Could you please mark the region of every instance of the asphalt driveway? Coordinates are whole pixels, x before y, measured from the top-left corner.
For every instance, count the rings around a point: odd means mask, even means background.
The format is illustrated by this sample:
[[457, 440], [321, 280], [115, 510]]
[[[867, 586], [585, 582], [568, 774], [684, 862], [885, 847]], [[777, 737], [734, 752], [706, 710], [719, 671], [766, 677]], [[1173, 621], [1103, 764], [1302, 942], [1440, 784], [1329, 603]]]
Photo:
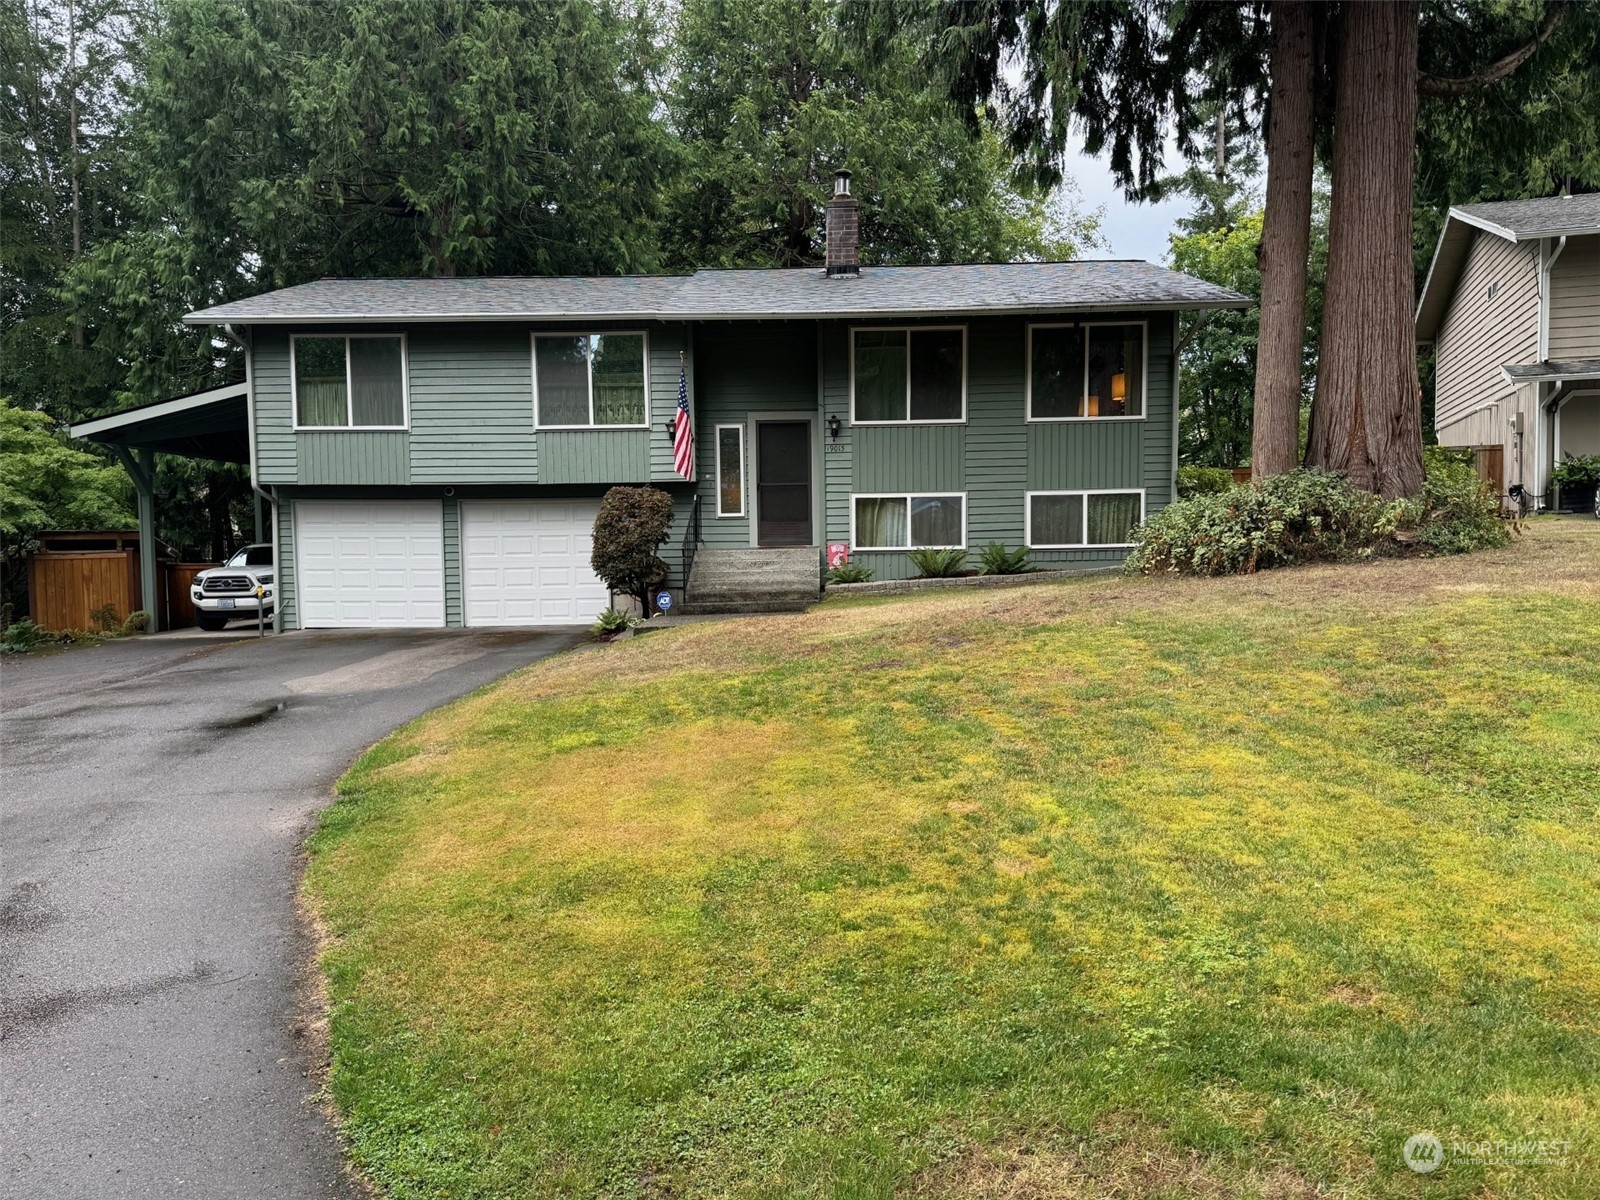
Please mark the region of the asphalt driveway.
[[343, 1175], [337, 1142], [312, 1099], [301, 974], [309, 949], [295, 914], [298, 848], [335, 777], [367, 746], [406, 720], [576, 641], [577, 630], [298, 633], [264, 640], [138, 639], [0, 666], [0, 766], [4, 779], [3, 857], [0, 861], [0, 1144], [4, 1144], [3, 1194], [12, 1197], [325, 1197], [357, 1194]]

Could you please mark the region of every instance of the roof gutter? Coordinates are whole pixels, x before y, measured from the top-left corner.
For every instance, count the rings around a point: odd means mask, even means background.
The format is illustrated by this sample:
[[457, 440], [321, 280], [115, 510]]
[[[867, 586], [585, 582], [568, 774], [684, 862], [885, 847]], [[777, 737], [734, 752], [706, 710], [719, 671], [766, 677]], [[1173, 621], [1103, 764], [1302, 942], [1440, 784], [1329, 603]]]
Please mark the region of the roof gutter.
[[[236, 320], [262, 326], [310, 326], [546, 322], [574, 324], [602, 321], [669, 321], [880, 320], [1094, 312], [1143, 312], [1245, 310], [1257, 302], [1241, 295], [1238, 299], [1119, 302], [1052, 306], [1033, 303], [966, 309], [915, 308], [800, 311], [716, 311], [694, 312], [641, 311], [584, 313], [472, 312], [442, 314], [416, 313], [362, 313], [237, 316]], [[201, 312], [184, 316], [184, 323], [192, 325], [219, 324]]]

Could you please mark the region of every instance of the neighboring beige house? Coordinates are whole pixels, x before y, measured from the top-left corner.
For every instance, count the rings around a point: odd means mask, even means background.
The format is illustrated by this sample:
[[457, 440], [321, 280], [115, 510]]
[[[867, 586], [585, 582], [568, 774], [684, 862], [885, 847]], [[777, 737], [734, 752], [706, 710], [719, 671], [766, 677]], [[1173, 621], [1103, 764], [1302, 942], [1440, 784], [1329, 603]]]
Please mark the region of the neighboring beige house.
[[1600, 454], [1600, 193], [1566, 197], [1463, 205], [1450, 209], [1415, 315], [1418, 342], [1435, 346], [1437, 367], [1434, 426], [1439, 444], [1477, 449], [1480, 471], [1512, 496], [1519, 487], [1531, 495], [1537, 507], [1549, 507], [1556, 498], [1546, 495], [1551, 467], [1567, 455]]

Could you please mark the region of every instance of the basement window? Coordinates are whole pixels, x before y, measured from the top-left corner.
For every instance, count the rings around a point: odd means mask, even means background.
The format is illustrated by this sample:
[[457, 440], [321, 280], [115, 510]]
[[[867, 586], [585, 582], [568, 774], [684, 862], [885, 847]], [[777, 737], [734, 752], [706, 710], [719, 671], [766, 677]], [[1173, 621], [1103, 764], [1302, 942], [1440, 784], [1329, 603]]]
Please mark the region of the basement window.
[[404, 335], [299, 335], [291, 338], [291, 368], [296, 407], [296, 427], [302, 429], [404, 429], [407, 425], [406, 349]]
[[857, 550], [894, 550], [964, 548], [966, 540], [965, 521], [965, 494], [888, 494], [854, 495], [852, 499], [852, 547]]
[[1143, 521], [1145, 494], [1142, 490], [1116, 491], [1082, 491], [1032, 492], [1027, 494], [1027, 545], [1034, 549], [1122, 548], [1131, 545], [1131, 531]]
[[851, 331], [852, 420], [853, 424], [956, 423], [966, 420], [966, 332], [964, 326], [935, 328], [857, 329]]
[[1141, 419], [1145, 413], [1144, 386], [1147, 370], [1147, 325], [1142, 322], [1032, 325], [1028, 329], [1027, 413], [1029, 421], [1057, 421], [1103, 419]]
[[536, 426], [540, 428], [646, 428], [647, 422], [645, 335], [637, 331], [599, 334], [559, 335], [533, 335]]

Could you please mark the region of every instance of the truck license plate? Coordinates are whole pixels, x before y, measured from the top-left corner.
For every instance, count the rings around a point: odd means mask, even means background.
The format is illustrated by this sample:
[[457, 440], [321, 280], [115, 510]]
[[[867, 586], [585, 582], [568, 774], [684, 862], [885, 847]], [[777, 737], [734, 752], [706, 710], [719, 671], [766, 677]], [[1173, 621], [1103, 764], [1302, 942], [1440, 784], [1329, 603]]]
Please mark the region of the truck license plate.
[[236, 600], [232, 598], [224, 598], [219, 601], [219, 606], [223, 609], [234, 609], [236, 606]]

